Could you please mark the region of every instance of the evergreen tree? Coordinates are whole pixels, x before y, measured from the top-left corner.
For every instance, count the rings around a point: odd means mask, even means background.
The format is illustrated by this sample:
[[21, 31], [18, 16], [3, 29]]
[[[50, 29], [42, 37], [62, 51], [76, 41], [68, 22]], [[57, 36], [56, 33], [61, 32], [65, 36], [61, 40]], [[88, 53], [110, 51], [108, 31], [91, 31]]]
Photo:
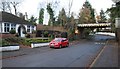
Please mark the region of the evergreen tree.
[[120, 16], [120, 1], [118, 2], [117, 2], [115, 7], [108, 8], [106, 12], [108, 13], [110, 17], [110, 22], [112, 23], [111, 27], [112, 25], [111, 29], [112, 27], [112, 32], [115, 32], [115, 18], [119, 18]]
[[107, 18], [106, 20], [105, 12], [101, 9], [100, 14], [100, 21], [98, 22], [106, 22]]
[[60, 26], [65, 26], [66, 22], [67, 22], [67, 18], [66, 13], [64, 8], [61, 8], [63, 9], [59, 12], [58, 19], [57, 21]]
[[[80, 17], [81, 22], [82, 21], [82, 23], [95, 23], [95, 17], [94, 10], [89, 2], [86, 0], [86, 2], [84, 3], [79, 15]], [[83, 18], [85, 20], [82, 20]]]
[[50, 3], [48, 3], [47, 6], [47, 12], [49, 13], [50, 17], [48, 24], [49, 26], [53, 26], [55, 21], [54, 14], [54, 12], [52, 8]]
[[[91, 23], [95, 23], [95, 17], [94, 10], [89, 2], [86, 0], [86, 1], [83, 5], [82, 9], [80, 10], [79, 17], [79, 23], [84, 24]], [[89, 34], [92, 30], [93, 29], [87, 28], [86, 30], [86, 27], [83, 31], [84, 35], [81, 37], [83, 37], [87, 38]]]
[[44, 10], [45, 9], [41, 8], [39, 14], [39, 24], [43, 24], [44, 14]]
[[120, 2], [119, 0], [118, 5], [116, 3], [116, 7], [114, 7], [108, 8], [106, 12], [109, 13], [110, 18], [112, 23], [115, 23], [115, 18], [120, 17], [120, 4], [119, 6]]
[[33, 16], [32, 15], [28, 21], [34, 24], [36, 24], [37, 18], [36, 18]]

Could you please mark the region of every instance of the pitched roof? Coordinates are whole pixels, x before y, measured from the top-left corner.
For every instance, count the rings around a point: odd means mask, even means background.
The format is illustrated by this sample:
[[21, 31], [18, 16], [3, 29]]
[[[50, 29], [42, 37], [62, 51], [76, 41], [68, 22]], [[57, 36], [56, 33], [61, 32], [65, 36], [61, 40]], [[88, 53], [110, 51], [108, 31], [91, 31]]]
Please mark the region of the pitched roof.
[[21, 18], [10, 13], [5, 12], [1, 11], [3, 12], [0, 12], [0, 22], [9, 22], [17, 24], [22, 24], [33, 25], [33, 24]]

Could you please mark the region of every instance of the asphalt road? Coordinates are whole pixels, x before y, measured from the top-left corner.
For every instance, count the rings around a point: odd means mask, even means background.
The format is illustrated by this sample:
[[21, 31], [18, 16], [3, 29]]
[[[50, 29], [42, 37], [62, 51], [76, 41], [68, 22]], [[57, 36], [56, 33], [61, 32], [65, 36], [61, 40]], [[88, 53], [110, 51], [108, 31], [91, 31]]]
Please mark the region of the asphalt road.
[[2, 60], [2, 63], [3, 67], [89, 67], [95, 58], [103, 48], [106, 44], [107, 43], [107, 39], [112, 38], [114, 37], [106, 36], [96, 35], [94, 40], [86, 40], [80, 41], [77, 43], [69, 46], [69, 47], [58, 49], [51, 49], [48, 47], [47, 47], [44, 49], [42, 48], [38, 50], [48, 50], [44, 52], [38, 52], [40, 51], [35, 52], [37, 50], [34, 50], [34, 52], [31, 52], [29, 50], [30, 54], [24, 55], [17, 57], [5, 59]]

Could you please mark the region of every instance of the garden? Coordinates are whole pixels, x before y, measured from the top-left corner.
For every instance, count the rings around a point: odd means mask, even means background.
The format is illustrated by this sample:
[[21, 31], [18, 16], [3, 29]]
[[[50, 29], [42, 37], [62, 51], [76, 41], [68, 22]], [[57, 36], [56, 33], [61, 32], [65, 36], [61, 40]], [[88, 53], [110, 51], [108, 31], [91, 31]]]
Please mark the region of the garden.
[[33, 43], [45, 43], [50, 42], [51, 39], [47, 38], [28, 38], [14, 37], [11, 37], [2, 39], [1, 40], [0, 44], [3, 48], [4, 46], [15, 45], [19, 45], [30, 46], [32, 42]]

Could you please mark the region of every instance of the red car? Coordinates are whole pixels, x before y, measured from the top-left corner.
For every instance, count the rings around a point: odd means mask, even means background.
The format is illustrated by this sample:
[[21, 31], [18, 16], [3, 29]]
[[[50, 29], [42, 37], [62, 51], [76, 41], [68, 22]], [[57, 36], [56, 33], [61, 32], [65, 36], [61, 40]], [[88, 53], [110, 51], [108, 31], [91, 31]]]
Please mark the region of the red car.
[[66, 38], [56, 38], [54, 39], [49, 43], [49, 47], [52, 48], [52, 47], [57, 48], [68, 47], [69, 45], [68, 39]]

